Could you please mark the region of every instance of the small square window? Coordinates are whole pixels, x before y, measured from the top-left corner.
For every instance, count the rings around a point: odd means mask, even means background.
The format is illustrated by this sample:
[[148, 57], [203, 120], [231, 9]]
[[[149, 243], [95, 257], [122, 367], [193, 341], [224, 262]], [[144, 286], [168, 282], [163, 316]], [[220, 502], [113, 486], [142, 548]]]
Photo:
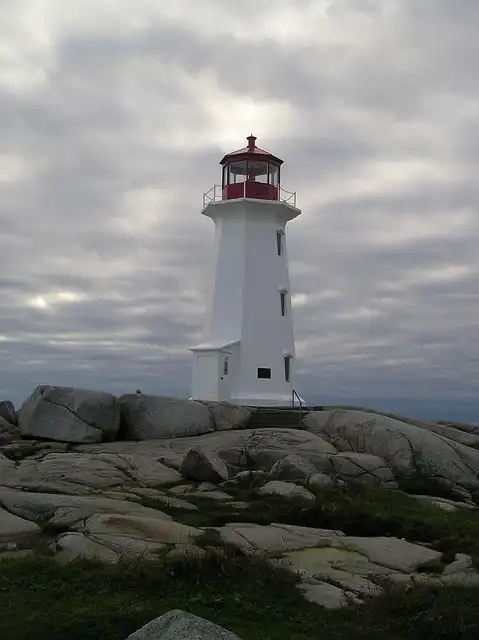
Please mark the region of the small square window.
[[271, 379], [271, 369], [269, 368], [258, 368], [257, 373], [257, 377], [260, 379]]

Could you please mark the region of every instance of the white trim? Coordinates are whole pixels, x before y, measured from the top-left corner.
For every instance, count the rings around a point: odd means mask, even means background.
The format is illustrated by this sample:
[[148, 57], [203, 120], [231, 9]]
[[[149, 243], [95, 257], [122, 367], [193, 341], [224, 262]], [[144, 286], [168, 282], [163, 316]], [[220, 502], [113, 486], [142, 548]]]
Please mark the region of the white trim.
[[193, 352], [202, 351], [223, 351], [223, 350], [239, 344], [241, 340], [237, 340], [224, 343], [203, 343], [193, 347], [190, 347], [189, 350]]

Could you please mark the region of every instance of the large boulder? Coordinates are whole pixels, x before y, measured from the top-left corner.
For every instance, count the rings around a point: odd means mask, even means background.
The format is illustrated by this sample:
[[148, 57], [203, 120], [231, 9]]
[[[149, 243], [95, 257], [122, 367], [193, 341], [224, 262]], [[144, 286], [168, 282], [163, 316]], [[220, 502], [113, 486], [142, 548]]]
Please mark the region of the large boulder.
[[270, 474], [274, 479], [287, 481], [290, 480], [302, 480], [317, 473], [318, 471], [317, 467], [307, 460], [300, 456], [293, 454], [291, 454], [277, 461], [271, 468]]
[[227, 465], [219, 458], [215, 454], [199, 449], [192, 448], [187, 453], [182, 462], [180, 469], [180, 473], [186, 478], [198, 481], [218, 483], [228, 480], [229, 474]]
[[209, 409], [212, 415], [215, 431], [219, 431], [235, 429], [241, 429], [246, 428], [251, 418], [252, 414], [251, 410], [246, 407], [223, 402], [203, 402]]
[[153, 620], [127, 638], [127, 640], [241, 640], [238, 636], [208, 621], [189, 613], [179, 610], [173, 610]]
[[76, 388], [40, 385], [35, 390], [23, 404], [20, 411], [19, 425], [22, 436], [34, 438], [77, 443], [91, 443], [115, 440], [120, 424], [120, 410], [119, 405], [115, 397], [108, 393]]
[[[388, 417], [361, 411], [336, 409], [331, 411], [312, 412], [305, 418], [305, 426], [311, 432], [319, 435], [342, 451], [351, 451], [376, 456], [383, 459], [396, 477], [407, 476], [417, 473], [434, 479], [453, 490], [469, 490], [479, 488], [479, 452], [429, 430]], [[348, 464], [354, 461], [350, 458]], [[357, 456], [354, 462], [358, 462]]]
[[211, 413], [205, 404], [195, 401], [189, 401], [167, 397], [138, 394], [128, 394], [120, 397], [119, 401], [121, 406], [122, 426], [121, 436], [127, 440], [144, 440], [183, 437], [197, 436], [214, 431], [214, 423]]
[[116, 498], [107, 498], [99, 495], [91, 496], [78, 496], [19, 491], [0, 487], [0, 507], [22, 519], [41, 524], [48, 523], [60, 529], [70, 528], [78, 522], [84, 522], [96, 514], [119, 514], [131, 516], [136, 514], [140, 517], [157, 518], [171, 520], [170, 516], [157, 509], [145, 507], [137, 503]]
[[3, 418], [7, 422], [13, 425], [17, 425], [17, 420], [16, 415], [15, 408], [12, 402], [7, 400], [2, 400], [4, 401], [0, 401], [0, 418]]
[[19, 428], [15, 425], [9, 422], [4, 418], [0, 415], [0, 445], [4, 445], [14, 441], [20, 439], [20, 432]]

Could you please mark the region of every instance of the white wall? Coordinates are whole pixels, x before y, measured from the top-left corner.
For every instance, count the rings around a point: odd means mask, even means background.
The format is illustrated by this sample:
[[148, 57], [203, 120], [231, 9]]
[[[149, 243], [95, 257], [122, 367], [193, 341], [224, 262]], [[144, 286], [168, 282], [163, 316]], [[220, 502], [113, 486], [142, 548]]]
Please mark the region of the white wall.
[[[230, 359], [230, 365], [236, 366], [234, 378], [230, 380], [231, 400], [244, 404], [288, 404], [291, 400], [291, 392], [294, 385], [294, 360], [291, 361], [290, 383], [285, 382], [283, 353], [288, 352], [294, 356], [294, 341], [286, 241], [284, 236], [282, 256], [278, 256], [276, 234], [277, 230], [284, 230], [287, 222], [299, 215], [300, 211], [282, 203], [247, 199], [210, 204], [203, 213], [215, 221], [214, 273], [203, 336], [204, 342], [224, 343], [240, 339], [239, 355]], [[271, 380], [257, 378], [257, 367], [272, 368]], [[283, 286], [287, 290], [286, 305], [286, 316], [281, 315], [280, 290]]]
[[227, 215], [218, 217], [215, 221], [215, 237], [213, 251], [213, 266], [203, 333], [203, 342], [228, 343], [239, 339], [241, 334], [241, 321], [243, 301], [244, 280], [245, 234], [245, 217], [234, 207], [227, 209]]

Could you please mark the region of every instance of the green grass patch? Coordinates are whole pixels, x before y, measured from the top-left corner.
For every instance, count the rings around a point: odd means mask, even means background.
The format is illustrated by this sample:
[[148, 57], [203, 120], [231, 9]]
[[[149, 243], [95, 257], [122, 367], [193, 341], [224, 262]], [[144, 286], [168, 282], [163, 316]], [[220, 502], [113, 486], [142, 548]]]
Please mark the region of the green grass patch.
[[296, 578], [288, 573], [273, 569], [262, 559], [249, 557], [221, 545], [217, 533], [209, 528], [236, 521], [266, 524], [278, 522], [341, 530], [350, 535], [393, 535], [415, 541], [432, 542], [436, 548], [445, 551], [448, 562], [456, 552], [468, 552], [479, 561], [479, 517], [474, 509], [448, 513], [400, 492], [353, 483], [343, 487], [328, 487], [317, 490], [314, 504], [256, 495], [258, 478], [227, 490], [235, 501], [248, 502], [248, 507], [234, 511], [228, 503], [197, 497], [183, 497], [199, 507], [199, 511], [185, 511], [165, 507], [163, 502], [145, 498], [143, 504], [171, 514], [178, 522], [207, 528], [200, 545], [223, 547], [223, 553], [207, 553], [205, 557], [168, 558], [161, 554], [155, 562], [121, 563], [117, 566], [106, 566], [89, 562], [76, 562], [64, 567], [50, 558], [29, 558], [3, 561], [0, 567], [0, 600], [3, 606], [0, 621], [0, 639], [17, 640], [121, 640], [150, 620], [174, 608], [180, 608], [208, 619], [236, 633], [244, 640], [331, 640], [450, 640], [475, 640], [479, 635], [479, 588], [465, 588], [396, 590], [361, 605], [338, 611], [328, 611], [306, 600], [295, 586]]
[[174, 608], [180, 608], [210, 620], [236, 633], [244, 640], [313, 640], [318, 639], [353, 640], [444, 640], [449, 639], [476, 640], [479, 632], [478, 589], [415, 589], [408, 592], [394, 591], [360, 606], [338, 611], [329, 611], [306, 601], [295, 587], [295, 577], [271, 568], [263, 560], [244, 557], [223, 557], [210, 554], [203, 558], [174, 561], [163, 558], [154, 563], [120, 564], [116, 566], [104, 566], [90, 562], [77, 562], [65, 567], [49, 559], [33, 559], [2, 562], [0, 580], [2, 611], [0, 618], [0, 637], [14, 640], [122, 640], [152, 619]]
[[230, 522], [253, 522], [264, 526], [273, 522], [286, 523], [312, 527], [343, 530], [347, 535], [366, 536], [394, 536], [412, 541], [433, 543], [435, 548], [444, 552], [446, 562], [459, 552], [471, 554], [479, 567], [479, 515], [477, 510], [462, 509], [455, 512], [447, 512], [434, 505], [424, 503], [402, 492], [352, 482], [342, 487], [326, 487], [315, 491], [317, 501], [312, 505], [296, 500], [289, 500], [279, 497], [259, 497], [252, 488], [244, 486], [227, 490], [235, 501], [247, 502], [249, 507], [234, 509], [227, 503], [204, 498], [184, 498], [200, 507], [197, 511], [186, 511], [168, 508], [158, 501], [147, 499], [142, 504], [169, 513], [177, 521], [196, 527], [218, 527]]

